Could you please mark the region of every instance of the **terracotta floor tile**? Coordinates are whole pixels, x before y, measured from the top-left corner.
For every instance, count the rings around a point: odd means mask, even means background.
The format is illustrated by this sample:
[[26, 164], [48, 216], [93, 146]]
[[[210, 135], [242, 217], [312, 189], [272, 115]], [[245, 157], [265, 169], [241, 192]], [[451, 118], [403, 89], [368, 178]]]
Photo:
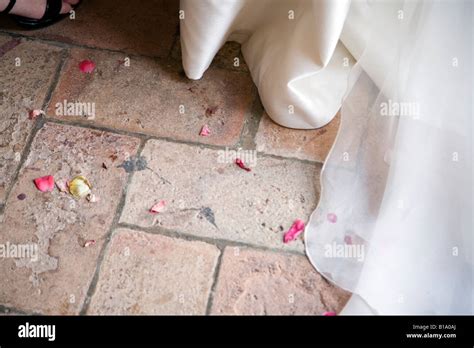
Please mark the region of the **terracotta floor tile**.
[[38, 30], [30, 31], [18, 28], [10, 18], [6, 17], [2, 18], [0, 26], [8, 30], [35, 37], [62, 42], [121, 51], [149, 56], [165, 57], [170, 54], [179, 23], [179, 0], [149, 0], [145, 1], [111, 0], [84, 0], [76, 11], [74, 20], [67, 18], [52, 26]]
[[167, 315], [171, 314], [186, 315], [192, 314], [201, 315], [205, 314], [219, 252], [217, 247], [198, 241], [188, 241], [124, 229], [120, 229], [115, 232], [102, 265], [98, 282], [95, 293], [92, 298], [88, 314], [130, 314]]
[[[95, 271], [99, 255], [112, 221], [127, 178], [127, 172], [119, 164], [136, 153], [139, 143], [137, 139], [81, 128], [50, 124], [46, 124], [35, 137], [30, 153], [22, 169], [5, 207], [4, 221], [0, 225], [0, 245], [6, 248], [13, 248], [17, 250], [21, 246], [30, 253], [16, 259], [12, 253], [0, 261], [0, 304], [29, 312], [49, 314], [77, 314], [81, 308]], [[33, 179], [53, 174], [57, 182], [61, 179], [69, 180], [77, 175], [85, 175], [93, 186], [93, 192], [100, 200], [92, 204], [85, 199], [75, 199], [69, 194], [60, 192], [56, 189], [52, 192], [43, 193], [36, 189]], [[102, 163], [111, 161], [111, 156], [117, 160], [106, 170], [102, 167]], [[95, 240], [96, 244], [85, 249], [84, 245], [87, 240]]]
[[[103, 52], [74, 49], [71, 55], [49, 108], [48, 116], [62, 119], [77, 120], [85, 123], [157, 136], [216, 145], [233, 145], [238, 142], [246, 116], [250, 112], [255, 96], [254, 87], [249, 75], [212, 67], [201, 81], [190, 81], [182, 75], [179, 64], [174, 62], [167, 64], [160, 61], [143, 58], [132, 58], [129, 68], [118, 62], [125, 56]], [[64, 101], [95, 104], [95, 118], [80, 116], [70, 116], [58, 115], [57, 109]], [[80, 62], [85, 59], [91, 59], [97, 64], [96, 71], [91, 74], [83, 74], [78, 67]], [[211, 130], [211, 135], [206, 137], [200, 136], [201, 127], [208, 125]]]
[[[183, 144], [152, 140], [146, 144], [141, 160], [143, 170], [136, 172], [129, 189], [121, 221], [144, 227], [159, 226], [167, 229], [197, 236], [249, 243], [268, 247], [304, 251], [301, 239], [288, 244], [283, 244], [283, 236], [296, 219], [307, 220], [316, 205], [318, 194], [316, 186], [320, 168], [316, 165], [265, 157], [251, 158], [253, 153], [241, 153], [256, 163], [250, 173], [241, 169], [231, 160], [232, 152], [227, 153], [223, 150], [211, 150]], [[152, 215], [148, 210], [161, 199], [167, 201], [166, 212]]]
[[224, 253], [215, 292], [211, 313], [216, 314], [237, 315], [319, 315], [327, 311], [338, 312], [348, 300], [349, 294], [331, 285], [318, 274], [304, 256], [289, 255], [243, 248], [231, 248], [227, 247]]
[[334, 142], [339, 128], [340, 118], [339, 113], [334, 120], [324, 127], [313, 130], [299, 130], [286, 128], [279, 125], [272, 121], [266, 113], [262, 117], [256, 138], [257, 150], [266, 153], [284, 157], [290, 157], [320, 162], [324, 161]]

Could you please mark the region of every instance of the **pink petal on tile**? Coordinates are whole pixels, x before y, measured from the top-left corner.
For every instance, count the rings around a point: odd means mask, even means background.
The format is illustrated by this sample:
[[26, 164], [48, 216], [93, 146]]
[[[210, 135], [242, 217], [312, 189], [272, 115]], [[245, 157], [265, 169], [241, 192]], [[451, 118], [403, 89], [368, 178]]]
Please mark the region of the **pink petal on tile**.
[[336, 316], [338, 315], [334, 312], [325, 312], [321, 315], [326, 316]]
[[164, 200], [161, 200], [150, 208], [149, 212], [154, 213], [159, 213], [163, 211], [165, 207], [166, 203]]
[[96, 244], [96, 241], [94, 240], [87, 240], [84, 244], [84, 248], [86, 248], [92, 246]]
[[94, 194], [90, 193], [86, 196], [86, 199], [91, 203], [95, 203], [100, 201], [99, 197]]
[[344, 237], [344, 240], [345, 244], [351, 245], [352, 244], [352, 240], [351, 236], [347, 235]]
[[33, 120], [40, 116], [45, 114], [43, 110], [38, 110], [34, 109], [36, 110], [30, 110], [28, 113], [28, 118], [31, 120]]
[[247, 167], [241, 159], [237, 158], [235, 161], [235, 162], [240, 168], [245, 170], [249, 172], [251, 171], [251, 168]]
[[336, 223], [337, 221], [337, 215], [333, 213], [329, 213], [327, 216], [327, 220], [332, 223]]
[[69, 191], [68, 186], [68, 184], [66, 180], [61, 179], [57, 181], [56, 180], [56, 185], [59, 191], [62, 192], [67, 192]]
[[289, 230], [285, 233], [283, 240], [285, 244], [286, 244], [294, 240], [304, 231], [305, 225], [304, 221], [297, 219], [293, 224]]
[[34, 182], [38, 190], [42, 192], [52, 192], [54, 188], [54, 180], [53, 176], [47, 176], [43, 177], [34, 179]]
[[209, 136], [211, 134], [210, 127], [209, 129], [208, 125], [204, 125], [201, 130], [199, 135], [202, 136]]
[[95, 66], [96, 66], [94, 62], [90, 60], [83, 60], [79, 65], [80, 70], [84, 73], [91, 73], [95, 70]]

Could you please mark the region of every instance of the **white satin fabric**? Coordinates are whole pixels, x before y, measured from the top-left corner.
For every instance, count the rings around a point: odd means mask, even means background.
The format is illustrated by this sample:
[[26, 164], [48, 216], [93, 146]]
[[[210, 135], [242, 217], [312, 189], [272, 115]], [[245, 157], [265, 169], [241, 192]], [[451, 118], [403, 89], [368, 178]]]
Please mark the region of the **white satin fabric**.
[[[473, 314], [473, 207], [472, 162], [473, 24], [473, 4], [469, 1], [413, 2], [392, 1], [373, 4], [370, 13], [370, 28], [366, 47], [350, 76], [350, 89], [343, 103], [341, 125], [336, 142], [324, 166], [321, 180], [322, 192], [318, 208], [313, 214], [305, 236], [308, 256], [318, 270], [336, 284], [356, 294], [343, 312], [347, 314], [361, 313], [400, 314]], [[384, 115], [383, 107], [392, 104], [414, 106], [407, 114]], [[339, 256], [328, 252], [332, 247], [344, 250]], [[359, 251], [355, 258], [350, 251]]]
[[330, 122], [340, 108], [342, 99], [347, 87], [347, 78], [353, 61], [350, 53], [338, 42], [350, 2], [346, 0], [213, 0], [181, 0], [181, 9], [185, 17], [181, 21], [181, 43], [184, 70], [190, 79], [200, 79], [211, 63], [215, 55], [224, 43], [231, 40], [241, 43], [243, 55], [260, 94], [261, 101], [266, 111], [274, 121], [284, 126], [292, 128], [308, 129], [321, 127]]
[[[236, 40], [242, 43], [242, 50], [267, 112], [278, 124], [293, 128], [318, 128], [329, 122], [342, 105], [341, 130], [321, 172], [321, 199], [305, 231], [306, 251], [311, 262], [325, 278], [355, 294], [343, 312], [349, 314], [473, 314], [473, 187], [472, 182], [473, 6], [471, 1], [352, 1], [306, 0], [182, 0], [180, 4], [186, 18], [181, 21], [181, 32], [184, 68], [190, 78], [200, 78], [225, 40]], [[352, 56], [358, 61], [351, 69], [352, 62], [344, 59]], [[288, 20], [289, 11], [294, 11], [295, 20]]]

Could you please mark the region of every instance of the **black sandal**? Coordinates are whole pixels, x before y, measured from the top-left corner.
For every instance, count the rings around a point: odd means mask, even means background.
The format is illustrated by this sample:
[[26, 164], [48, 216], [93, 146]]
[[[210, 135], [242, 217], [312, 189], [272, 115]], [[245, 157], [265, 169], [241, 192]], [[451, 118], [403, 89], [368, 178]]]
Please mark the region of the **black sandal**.
[[[61, 14], [60, 13], [62, 6], [62, 0], [47, 0], [46, 5], [45, 13], [41, 19], [33, 19], [17, 15], [12, 15], [12, 16], [17, 24], [26, 29], [30, 29], [30, 30], [42, 28], [53, 24], [69, 16], [69, 13]], [[13, 8], [17, 0], [11, 0], [8, 6], [1, 12], [9, 13]], [[77, 8], [77, 4], [74, 8]]]

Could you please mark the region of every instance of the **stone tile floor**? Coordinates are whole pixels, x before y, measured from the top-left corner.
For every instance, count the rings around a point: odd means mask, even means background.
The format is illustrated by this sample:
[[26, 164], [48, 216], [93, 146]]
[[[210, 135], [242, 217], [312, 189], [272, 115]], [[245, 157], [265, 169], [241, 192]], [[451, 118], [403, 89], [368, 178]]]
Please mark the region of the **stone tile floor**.
[[[29, 32], [18, 30], [7, 17], [0, 17], [0, 247], [35, 246], [34, 256], [20, 258], [4, 254], [0, 261], [0, 313], [32, 314], [294, 314], [317, 315], [327, 311], [338, 311], [348, 299], [347, 293], [331, 285], [314, 270], [305, 257], [302, 238], [290, 244], [282, 244], [283, 234], [297, 218], [307, 220], [319, 197], [319, 175], [322, 163], [334, 140], [339, 123], [339, 118], [324, 128], [310, 131], [290, 130], [274, 124], [264, 112], [244, 61], [239, 69], [234, 66], [234, 57], [241, 57], [238, 44], [226, 43], [202, 81], [186, 80], [180, 65], [178, 0], [148, 0], [146, 9], [131, 6], [129, 1], [98, 0], [85, 3], [76, 11], [76, 18], [39, 31]], [[57, 189], [48, 193], [37, 191], [33, 179], [52, 174], [57, 182], [83, 174], [91, 183], [96, 202], [76, 198]], [[69, 103], [93, 106], [93, 113], [61, 110], [59, 106]], [[83, 74], [77, 66], [84, 58], [93, 60], [97, 67], [92, 74]], [[252, 172], [243, 171], [232, 162], [236, 153], [252, 167]], [[153, 215], [147, 210], [161, 199], [167, 202], [164, 211]], [[31, 120], [28, 112], [33, 109], [46, 110], [46, 115]], [[198, 136], [204, 123], [213, 131], [209, 137]], [[96, 244], [84, 247], [92, 239]]]

